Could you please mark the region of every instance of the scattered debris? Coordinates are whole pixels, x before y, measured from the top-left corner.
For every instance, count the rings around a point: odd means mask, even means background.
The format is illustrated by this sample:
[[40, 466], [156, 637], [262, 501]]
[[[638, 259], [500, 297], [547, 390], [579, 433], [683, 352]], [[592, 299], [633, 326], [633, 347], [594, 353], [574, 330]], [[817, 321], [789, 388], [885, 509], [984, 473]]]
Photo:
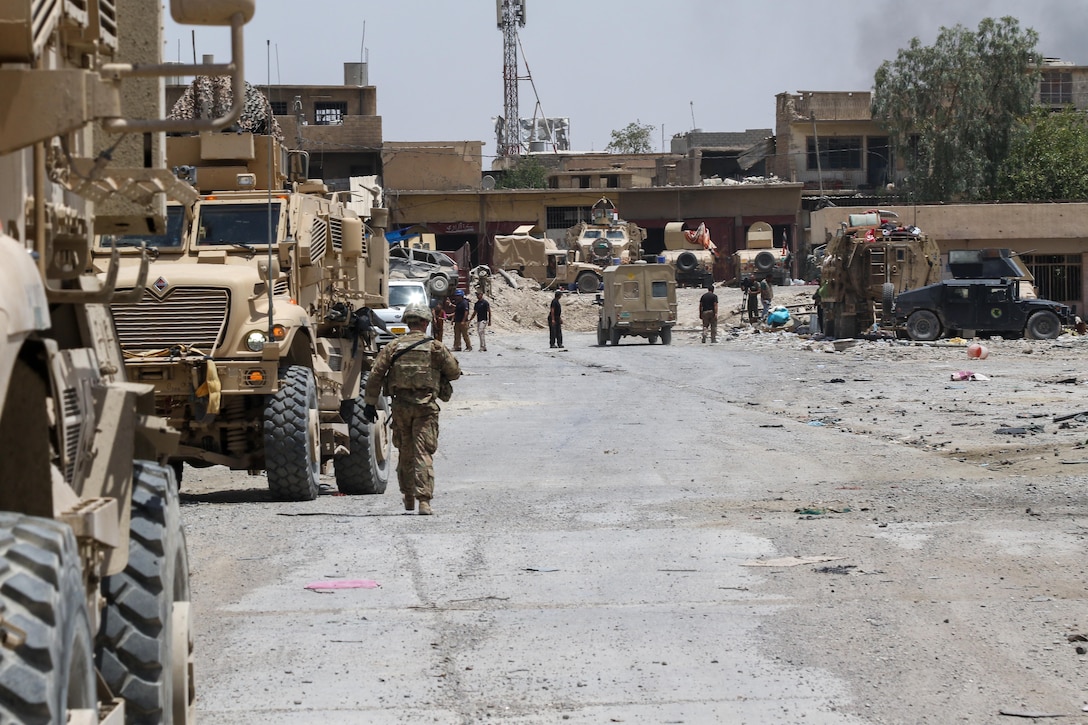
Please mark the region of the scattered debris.
[[960, 381], [987, 381], [991, 378], [983, 374], [965, 370], [961, 370], [951, 374], [951, 380]]
[[792, 556], [774, 559], [753, 560], [741, 563], [741, 566], [756, 567], [793, 567], [806, 564], [815, 564], [844, 559], [846, 557], [822, 556], [814, 556], [794, 557]]
[[1044, 718], [1053, 718], [1068, 717], [1069, 715], [1062, 713], [1050, 713], [1001, 709], [998, 714], [1007, 716], [1033, 719]]
[[833, 566], [826, 566], [817, 568], [813, 570], [816, 573], [845, 575], [851, 573], [850, 570], [858, 568], [855, 565], [837, 565]]

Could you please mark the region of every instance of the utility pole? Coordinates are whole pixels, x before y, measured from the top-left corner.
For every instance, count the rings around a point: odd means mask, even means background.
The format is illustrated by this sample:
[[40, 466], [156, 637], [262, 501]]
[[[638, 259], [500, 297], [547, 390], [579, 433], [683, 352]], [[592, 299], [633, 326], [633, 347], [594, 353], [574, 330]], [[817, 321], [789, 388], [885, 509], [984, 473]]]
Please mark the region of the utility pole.
[[498, 156], [521, 156], [519, 117], [518, 87], [517, 36], [517, 26], [524, 27], [526, 22], [525, 5], [528, 0], [497, 0], [497, 24], [503, 35], [504, 62], [503, 66], [504, 84], [504, 123], [502, 136]]

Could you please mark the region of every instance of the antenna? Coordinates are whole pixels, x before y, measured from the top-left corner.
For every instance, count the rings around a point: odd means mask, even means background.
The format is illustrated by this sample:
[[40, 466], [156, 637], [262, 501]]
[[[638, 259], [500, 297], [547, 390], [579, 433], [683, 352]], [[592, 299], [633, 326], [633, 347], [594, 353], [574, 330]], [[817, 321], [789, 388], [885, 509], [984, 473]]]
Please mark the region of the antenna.
[[362, 28], [362, 35], [360, 49], [360, 63], [365, 62], [365, 41], [366, 25], [366, 21], [364, 20]]
[[521, 152], [518, 101], [517, 44], [517, 26], [525, 27], [526, 19], [525, 4], [527, 0], [496, 0], [497, 18], [497, 26], [503, 31], [504, 62], [503, 66], [504, 84], [504, 109], [505, 121], [498, 151], [500, 156], [518, 156]]
[[694, 111], [694, 105], [693, 101], [689, 101], [690, 106], [692, 126], [693, 132], [697, 128], [695, 120]]

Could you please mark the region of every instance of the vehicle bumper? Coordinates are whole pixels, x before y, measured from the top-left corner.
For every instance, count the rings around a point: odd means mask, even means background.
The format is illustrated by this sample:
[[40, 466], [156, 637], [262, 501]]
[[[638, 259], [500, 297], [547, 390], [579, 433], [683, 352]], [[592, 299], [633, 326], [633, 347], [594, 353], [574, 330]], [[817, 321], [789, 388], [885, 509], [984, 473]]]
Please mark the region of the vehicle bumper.
[[[131, 381], [154, 385], [156, 396], [189, 396], [208, 378], [208, 360], [202, 358], [176, 358], [152, 361], [126, 362], [126, 370]], [[279, 361], [256, 359], [240, 361], [212, 361], [219, 381], [219, 389], [222, 394], [268, 394], [276, 392]]]

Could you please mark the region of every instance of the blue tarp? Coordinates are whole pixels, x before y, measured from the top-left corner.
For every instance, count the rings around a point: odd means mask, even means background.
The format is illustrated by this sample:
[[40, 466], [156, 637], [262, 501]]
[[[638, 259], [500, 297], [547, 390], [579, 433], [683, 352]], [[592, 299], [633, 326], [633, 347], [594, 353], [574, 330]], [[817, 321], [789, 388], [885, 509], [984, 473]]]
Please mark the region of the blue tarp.
[[404, 229], [393, 231], [387, 231], [385, 234], [387, 241], [392, 244], [401, 242], [412, 237], [419, 236], [419, 232], [411, 232], [409, 227]]

